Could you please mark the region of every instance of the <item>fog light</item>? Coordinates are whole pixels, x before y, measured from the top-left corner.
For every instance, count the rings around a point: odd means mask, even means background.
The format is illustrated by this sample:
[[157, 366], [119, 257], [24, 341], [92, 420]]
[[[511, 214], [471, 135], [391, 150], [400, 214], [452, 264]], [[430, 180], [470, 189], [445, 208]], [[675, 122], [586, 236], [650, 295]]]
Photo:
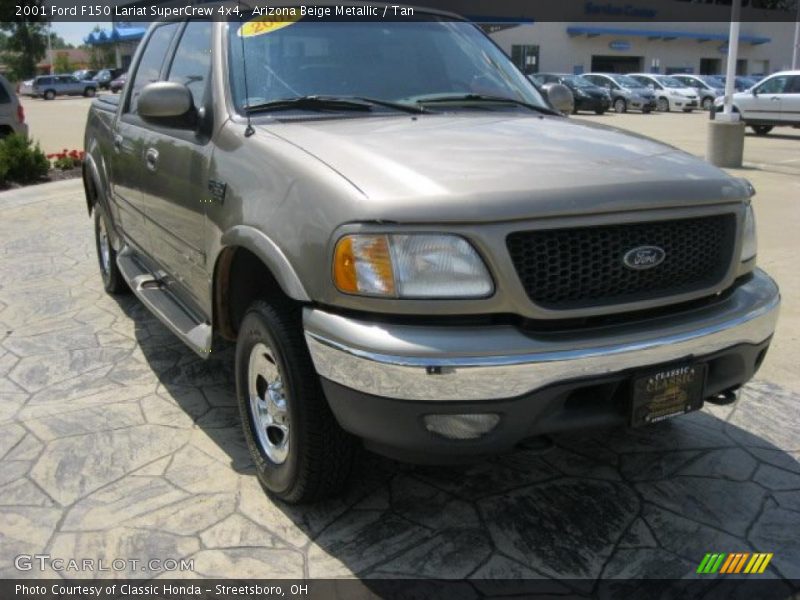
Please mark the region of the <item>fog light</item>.
[[424, 425], [428, 431], [449, 439], [477, 439], [493, 430], [500, 421], [500, 416], [496, 414], [436, 414], [423, 417]]

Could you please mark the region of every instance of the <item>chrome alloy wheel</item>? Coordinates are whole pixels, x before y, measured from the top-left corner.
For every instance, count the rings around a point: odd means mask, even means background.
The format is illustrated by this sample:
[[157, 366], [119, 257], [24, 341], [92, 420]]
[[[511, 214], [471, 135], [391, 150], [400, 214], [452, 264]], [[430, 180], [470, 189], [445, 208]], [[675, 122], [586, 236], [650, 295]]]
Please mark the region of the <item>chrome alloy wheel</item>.
[[258, 444], [263, 453], [275, 464], [283, 464], [286, 460], [289, 452], [290, 436], [290, 426], [288, 410], [288, 401], [285, 395], [281, 375], [271, 349], [263, 343], [257, 343], [251, 350], [248, 367], [248, 392], [250, 413]]
[[100, 265], [104, 275], [106, 275], [110, 272], [111, 264], [111, 251], [107, 228], [106, 227], [105, 220], [101, 217], [98, 222], [98, 245], [100, 261]]

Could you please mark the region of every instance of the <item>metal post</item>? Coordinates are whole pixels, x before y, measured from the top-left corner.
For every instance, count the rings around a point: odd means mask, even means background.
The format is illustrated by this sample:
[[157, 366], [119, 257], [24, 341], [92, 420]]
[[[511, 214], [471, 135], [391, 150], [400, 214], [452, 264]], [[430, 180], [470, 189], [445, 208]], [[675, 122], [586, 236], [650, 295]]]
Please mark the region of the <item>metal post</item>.
[[795, 24], [794, 41], [792, 56], [792, 70], [796, 70], [798, 67], [798, 54], [800, 54], [800, 0], [796, 0], [797, 11]]
[[724, 110], [725, 120], [733, 120], [732, 116], [732, 97], [735, 87], [736, 66], [738, 51], [738, 43], [740, 27], [739, 18], [740, 18], [741, 0], [733, 0], [732, 5], [731, 20], [729, 34], [726, 76], [724, 103]]
[[47, 41], [49, 69], [49, 74], [52, 75], [54, 74], [54, 70], [52, 48], [52, 27], [50, 23], [48, 23], [47, 34]]

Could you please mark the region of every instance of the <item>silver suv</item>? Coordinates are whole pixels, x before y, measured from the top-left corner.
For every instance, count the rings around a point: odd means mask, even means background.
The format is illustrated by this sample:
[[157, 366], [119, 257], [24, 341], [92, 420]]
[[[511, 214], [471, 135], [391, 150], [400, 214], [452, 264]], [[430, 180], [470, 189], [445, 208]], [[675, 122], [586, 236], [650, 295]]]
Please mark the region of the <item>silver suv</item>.
[[25, 115], [24, 110], [14, 89], [5, 77], [0, 74], [0, 138], [4, 137], [12, 133], [18, 133], [27, 137], [28, 131], [28, 126], [25, 121]]
[[36, 97], [41, 97], [47, 100], [51, 100], [60, 95], [80, 95], [88, 97], [94, 97], [98, 87], [96, 82], [90, 81], [80, 80], [72, 74], [65, 75], [52, 75], [40, 76], [34, 79], [32, 89], [32, 95]]

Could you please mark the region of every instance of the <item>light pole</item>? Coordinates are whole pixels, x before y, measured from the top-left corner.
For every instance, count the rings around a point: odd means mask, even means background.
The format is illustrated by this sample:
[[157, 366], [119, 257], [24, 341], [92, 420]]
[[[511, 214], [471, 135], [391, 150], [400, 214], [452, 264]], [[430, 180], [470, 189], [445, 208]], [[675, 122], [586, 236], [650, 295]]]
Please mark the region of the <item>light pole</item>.
[[745, 125], [740, 120], [738, 113], [733, 112], [733, 98], [738, 50], [738, 43], [740, 23], [741, 0], [733, 0], [729, 33], [726, 76], [723, 112], [718, 114], [712, 114], [714, 120], [709, 121], [709, 129], [706, 154], [706, 159], [713, 164], [720, 167], [735, 168], [741, 168], [743, 159], [744, 133]]
[[738, 115], [734, 120], [732, 109], [732, 96], [735, 90], [736, 65], [738, 54], [738, 42], [740, 26], [739, 20], [740, 16], [741, 0], [734, 0], [732, 4], [731, 20], [729, 34], [725, 89], [723, 119], [727, 121], [738, 120]]

